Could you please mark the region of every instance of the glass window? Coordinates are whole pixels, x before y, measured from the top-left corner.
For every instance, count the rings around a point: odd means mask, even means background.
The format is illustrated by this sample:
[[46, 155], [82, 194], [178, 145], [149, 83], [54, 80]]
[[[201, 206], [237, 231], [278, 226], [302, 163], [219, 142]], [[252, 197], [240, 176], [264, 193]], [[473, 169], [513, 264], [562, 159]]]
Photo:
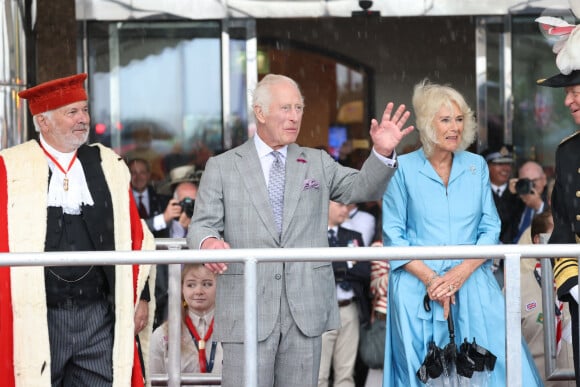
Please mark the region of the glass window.
[[[162, 180], [173, 167], [185, 164], [194, 164], [202, 170], [208, 157], [223, 149], [220, 26], [219, 22], [142, 22], [88, 23], [89, 87], [94, 138], [90, 141], [103, 142], [128, 159], [143, 158], [151, 163], [153, 180]], [[246, 87], [238, 82], [236, 87]]]
[[564, 90], [560, 88], [551, 88], [538, 86], [535, 81], [557, 74], [558, 70], [555, 64], [555, 55], [552, 51], [553, 39], [549, 39], [543, 35], [538, 24], [534, 21], [535, 17], [525, 17], [521, 16], [513, 18], [513, 86], [514, 102], [513, 141], [518, 159], [518, 164], [529, 159], [538, 161], [550, 176], [554, 166], [555, 150], [562, 139], [577, 131], [568, 109], [564, 105]]

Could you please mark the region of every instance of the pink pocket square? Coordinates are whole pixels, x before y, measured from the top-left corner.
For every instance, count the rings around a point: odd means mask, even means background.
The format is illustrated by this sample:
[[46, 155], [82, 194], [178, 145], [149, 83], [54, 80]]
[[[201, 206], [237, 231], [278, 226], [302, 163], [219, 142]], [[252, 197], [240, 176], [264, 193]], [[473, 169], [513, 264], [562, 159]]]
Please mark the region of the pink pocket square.
[[319, 189], [320, 184], [319, 183], [317, 180], [313, 179], [306, 179], [305, 181], [304, 179], [303, 190], [312, 189]]

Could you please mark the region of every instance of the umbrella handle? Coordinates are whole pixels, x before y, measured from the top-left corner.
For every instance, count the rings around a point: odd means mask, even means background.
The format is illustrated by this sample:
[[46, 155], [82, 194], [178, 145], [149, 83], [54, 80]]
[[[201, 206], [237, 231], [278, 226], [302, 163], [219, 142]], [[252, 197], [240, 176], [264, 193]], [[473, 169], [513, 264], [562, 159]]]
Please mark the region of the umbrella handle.
[[[448, 317], [447, 320], [448, 328], [450, 339], [451, 337], [454, 341], [455, 336], [454, 327], [453, 315], [452, 311], [452, 307], [450, 304]], [[423, 301], [423, 305], [426, 311], [429, 312], [431, 311], [430, 302], [429, 296], [426, 294]]]
[[454, 326], [453, 315], [452, 311], [452, 307], [450, 304], [449, 309], [449, 313], [447, 319], [448, 328], [450, 339], [453, 339], [453, 341], [455, 337]]

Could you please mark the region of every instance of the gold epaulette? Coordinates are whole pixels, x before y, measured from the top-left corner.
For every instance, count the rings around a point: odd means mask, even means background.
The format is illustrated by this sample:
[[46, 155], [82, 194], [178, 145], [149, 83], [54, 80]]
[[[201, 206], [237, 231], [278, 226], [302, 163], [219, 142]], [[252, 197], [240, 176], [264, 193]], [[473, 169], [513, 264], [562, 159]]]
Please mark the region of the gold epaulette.
[[577, 130], [576, 132], [566, 137], [561, 141], [559, 145], [563, 144], [564, 143], [574, 137], [580, 133], [580, 130]]
[[554, 278], [557, 288], [560, 288], [565, 282], [574, 277], [578, 277], [578, 260], [575, 258], [556, 258], [555, 262], [554, 271]]

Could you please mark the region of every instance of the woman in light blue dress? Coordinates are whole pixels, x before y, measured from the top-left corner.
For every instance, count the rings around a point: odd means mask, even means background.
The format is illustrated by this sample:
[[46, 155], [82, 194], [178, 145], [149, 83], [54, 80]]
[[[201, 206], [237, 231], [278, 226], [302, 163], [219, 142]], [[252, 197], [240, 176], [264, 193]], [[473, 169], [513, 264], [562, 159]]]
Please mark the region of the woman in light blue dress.
[[[498, 243], [500, 221], [493, 201], [486, 162], [481, 156], [465, 151], [475, 138], [476, 126], [473, 113], [461, 95], [452, 88], [423, 81], [415, 87], [413, 102], [422, 148], [409, 154], [398, 157], [399, 166], [385, 193], [383, 200], [383, 241], [385, 246], [489, 245]], [[490, 269], [491, 261], [486, 259], [450, 260], [420, 260], [392, 261], [389, 281], [386, 354], [384, 368], [384, 387], [423, 386], [416, 373], [426, 356], [429, 342], [433, 341], [442, 348], [449, 342], [447, 322], [448, 309], [452, 307], [457, 345], [465, 338], [474, 339], [498, 358], [488, 386], [506, 386], [504, 297]], [[534, 365], [526, 354], [525, 344], [522, 365], [524, 386], [542, 386]], [[431, 311], [424, 309], [424, 296], [429, 295]]]

